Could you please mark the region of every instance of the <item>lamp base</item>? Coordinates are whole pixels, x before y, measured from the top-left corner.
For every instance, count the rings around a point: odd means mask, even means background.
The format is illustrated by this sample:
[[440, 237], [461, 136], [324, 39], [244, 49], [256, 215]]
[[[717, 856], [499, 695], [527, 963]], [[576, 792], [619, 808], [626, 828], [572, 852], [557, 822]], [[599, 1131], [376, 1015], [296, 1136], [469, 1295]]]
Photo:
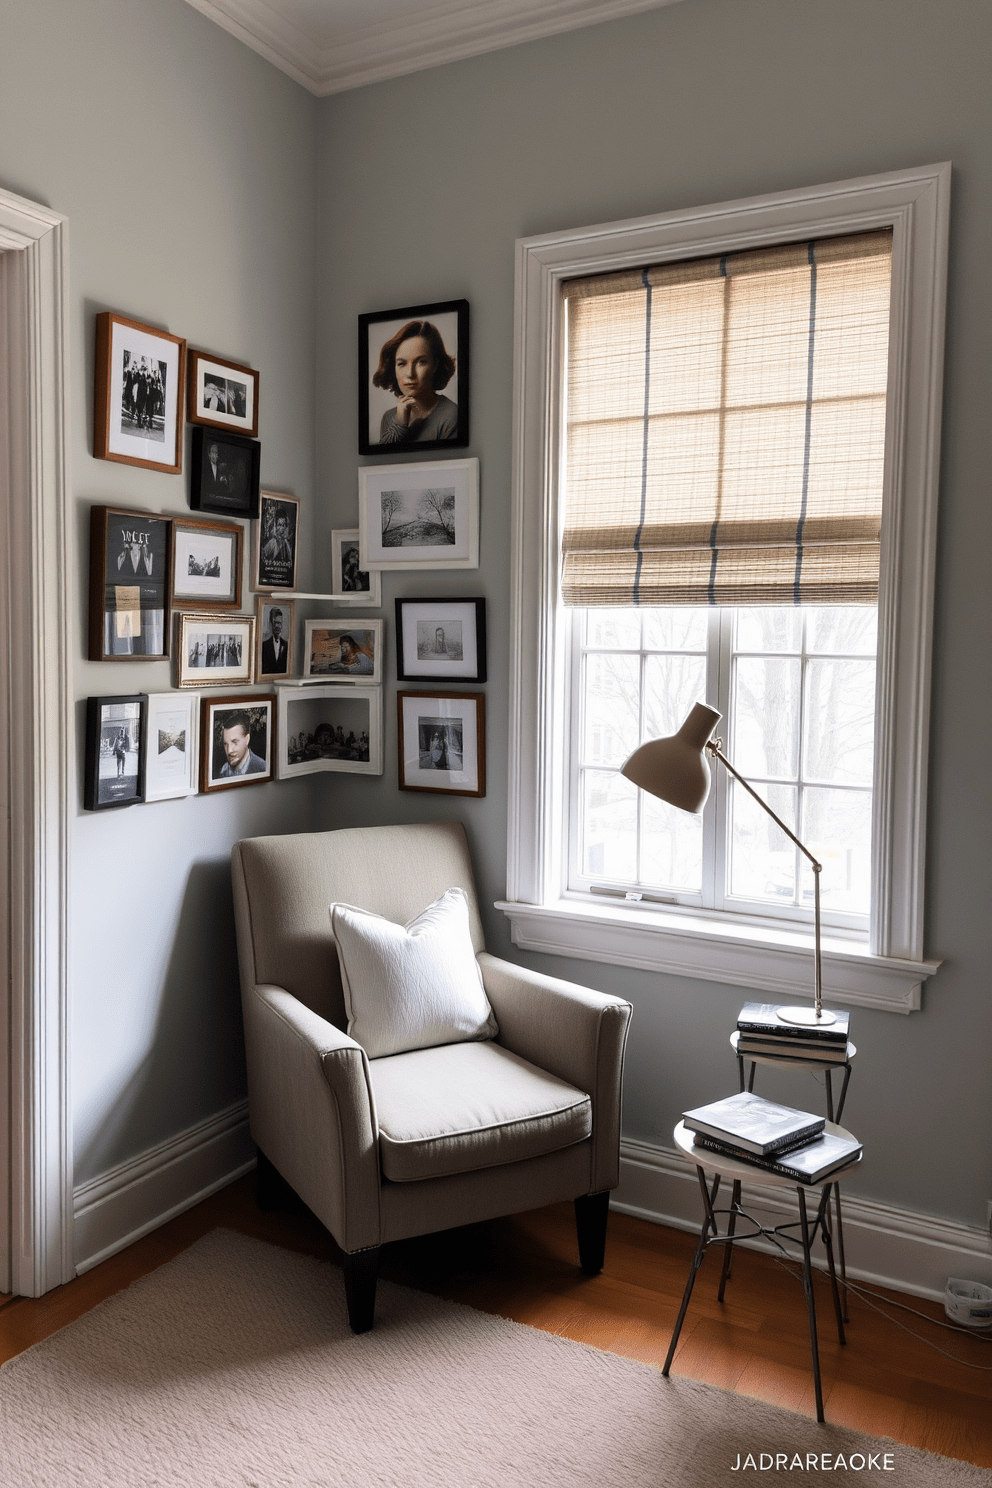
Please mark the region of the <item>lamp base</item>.
[[803, 1025], [821, 1027], [831, 1025], [837, 1021], [835, 1015], [829, 1011], [822, 1008], [818, 1014], [815, 1008], [803, 1007], [782, 1007], [777, 1010], [777, 1016], [781, 1021]]

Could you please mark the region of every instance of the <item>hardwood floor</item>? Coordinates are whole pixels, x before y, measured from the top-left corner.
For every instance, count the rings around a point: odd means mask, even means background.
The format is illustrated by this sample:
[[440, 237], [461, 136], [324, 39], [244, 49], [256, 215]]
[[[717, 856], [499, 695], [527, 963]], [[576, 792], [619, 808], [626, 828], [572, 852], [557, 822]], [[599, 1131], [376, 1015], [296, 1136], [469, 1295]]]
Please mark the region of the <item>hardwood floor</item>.
[[[578, 1272], [571, 1204], [554, 1207], [385, 1247], [382, 1268], [384, 1277], [659, 1367], [663, 1364], [696, 1237], [615, 1213], [611, 1217], [605, 1270], [592, 1279]], [[837, 1343], [827, 1282], [817, 1281], [821, 1362], [827, 1420], [992, 1468], [992, 1346], [985, 1338], [945, 1331], [905, 1312], [881, 1316], [856, 1295], [851, 1297], [847, 1347]], [[738, 1247], [724, 1305], [716, 1303], [719, 1268], [711, 1256], [701, 1269], [672, 1371], [809, 1415], [814, 1409], [806, 1310], [800, 1281], [770, 1257]], [[292, 1249], [335, 1260], [338, 1248], [308, 1211], [264, 1215], [255, 1207], [253, 1177], [240, 1180], [72, 1282], [40, 1299], [0, 1298], [0, 1361], [7, 1360], [175, 1256], [216, 1226], [225, 1226]], [[892, 1292], [886, 1294], [942, 1321], [941, 1306]], [[903, 1329], [907, 1327], [949, 1353], [950, 1359]]]

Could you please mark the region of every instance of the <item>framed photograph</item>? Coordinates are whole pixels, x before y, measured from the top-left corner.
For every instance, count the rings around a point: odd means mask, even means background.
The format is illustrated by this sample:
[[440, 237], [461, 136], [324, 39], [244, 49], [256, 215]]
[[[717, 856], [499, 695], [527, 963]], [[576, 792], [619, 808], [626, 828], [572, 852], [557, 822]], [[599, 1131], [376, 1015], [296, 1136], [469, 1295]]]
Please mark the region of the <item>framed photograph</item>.
[[255, 618], [256, 644], [255, 681], [284, 679], [294, 674], [295, 604], [291, 601], [260, 596], [256, 600]]
[[412, 464], [360, 467], [359, 474], [360, 561], [366, 570], [477, 568], [479, 563], [479, 461], [475, 458], [448, 461], [434, 465]]
[[183, 797], [196, 792], [198, 783], [199, 739], [199, 694], [168, 692], [148, 695], [145, 734], [145, 802], [152, 802]]
[[205, 699], [201, 702], [200, 751], [200, 792], [206, 793], [266, 782], [274, 778], [275, 742], [275, 698], [272, 693]]
[[300, 500], [282, 493], [262, 491], [260, 495], [259, 517], [255, 532], [252, 587], [257, 590], [271, 591], [279, 589], [293, 590], [296, 586]]
[[211, 357], [208, 353], [190, 348], [187, 383], [187, 417], [190, 423], [237, 432], [253, 437], [258, 433], [259, 372], [239, 364]]
[[88, 810], [99, 810], [133, 805], [144, 800], [144, 720], [147, 700], [143, 694], [119, 696], [89, 697], [87, 701], [84, 788], [84, 807]]
[[397, 680], [403, 681], [425, 678], [444, 678], [451, 681], [467, 681], [483, 683], [487, 680], [486, 663], [486, 601], [482, 598], [464, 599], [396, 599], [396, 630]]
[[342, 605], [369, 608], [375, 608], [381, 605], [381, 577], [379, 571], [371, 572], [360, 567], [359, 529], [335, 529], [332, 533], [332, 595]]
[[191, 518], [174, 518], [172, 525], [172, 584], [171, 599], [174, 606], [190, 609], [240, 608], [241, 598], [243, 528], [237, 523], [227, 523]]
[[454, 300], [361, 315], [359, 321], [359, 449], [361, 454], [415, 452], [466, 447], [469, 441], [469, 308], [467, 300]]
[[304, 677], [323, 677], [339, 682], [355, 680], [370, 686], [381, 683], [383, 621], [364, 619], [357, 624], [344, 618], [306, 619], [305, 626], [305, 646]]
[[485, 795], [485, 732], [484, 693], [416, 693], [399, 691], [397, 695], [399, 788], [465, 796], [481, 797]]
[[175, 473], [181, 472], [181, 440], [186, 344], [184, 339], [108, 311], [96, 315], [94, 415], [94, 457]]
[[93, 506], [90, 519], [89, 660], [165, 659], [169, 655], [167, 626], [170, 591], [171, 539], [169, 519], [144, 512], [107, 506]]
[[285, 779], [320, 771], [332, 771], [374, 775], [382, 775], [382, 690], [378, 687], [339, 688], [335, 685], [298, 690], [283, 687], [278, 690], [279, 738], [278, 779]]
[[257, 441], [240, 436], [197, 427], [192, 430], [190, 505], [192, 509], [251, 518], [259, 516], [259, 496], [260, 445]]
[[179, 613], [175, 618], [175, 683], [180, 689], [249, 684], [252, 680], [255, 640], [255, 616], [236, 615], [226, 612], [208, 614], [198, 613]]

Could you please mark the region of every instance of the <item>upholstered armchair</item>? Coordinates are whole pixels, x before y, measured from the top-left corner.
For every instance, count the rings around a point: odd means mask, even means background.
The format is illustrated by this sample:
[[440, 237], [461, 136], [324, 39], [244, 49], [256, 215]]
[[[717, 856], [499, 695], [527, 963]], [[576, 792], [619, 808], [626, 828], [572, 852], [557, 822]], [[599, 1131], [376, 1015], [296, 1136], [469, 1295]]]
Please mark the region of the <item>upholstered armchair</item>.
[[[355, 1333], [372, 1327], [379, 1248], [383, 1243], [571, 1199], [575, 1204], [580, 1265], [590, 1275], [602, 1268], [610, 1191], [618, 1183], [621, 1072], [631, 1006], [623, 1000], [524, 969], [486, 954], [467, 843], [462, 825], [453, 822], [256, 838], [238, 842], [233, 851], [233, 877], [246, 1041], [251, 1133], [259, 1149], [260, 1182], [275, 1169], [326, 1226], [342, 1249], [349, 1320]], [[403, 926], [456, 886], [467, 896], [471, 943], [499, 1032], [487, 1042], [457, 1042], [373, 1059], [346, 1031], [348, 1022], [329, 905], [343, 901]]]

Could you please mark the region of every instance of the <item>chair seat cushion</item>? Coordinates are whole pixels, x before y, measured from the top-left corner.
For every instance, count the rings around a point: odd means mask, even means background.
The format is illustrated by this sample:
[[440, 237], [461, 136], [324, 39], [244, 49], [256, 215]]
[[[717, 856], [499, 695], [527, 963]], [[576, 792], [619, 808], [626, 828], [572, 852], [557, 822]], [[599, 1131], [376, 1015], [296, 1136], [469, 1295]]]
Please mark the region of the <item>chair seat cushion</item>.
[[588, 1138], [593, 1127], [590, 1096], [494, 1043], [455, 1043], [379, 1059], [369, 1063], [379, 1129], [381, 1166], [384, 1177], [397, 1182], [411, 1182], [497, 1166], [547, 1154]]

